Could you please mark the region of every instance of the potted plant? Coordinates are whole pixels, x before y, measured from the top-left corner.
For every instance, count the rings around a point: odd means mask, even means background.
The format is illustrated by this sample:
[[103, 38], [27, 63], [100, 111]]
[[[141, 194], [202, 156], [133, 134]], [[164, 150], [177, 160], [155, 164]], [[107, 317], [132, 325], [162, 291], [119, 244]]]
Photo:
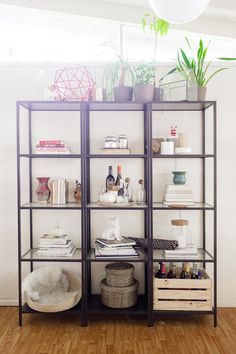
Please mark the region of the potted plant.
[[155, 17], [156, 16], [153, 17], [149, 14], [145, 14], [142, 20], [142, 26], [144, 31], [147, 29], [154, 33], [154, 45], [153, 60], [155, 69], [154, 86], [154, 96], [153, 100], [157, 102], [158, 101], [160, 101], [160, 88], [156, 86], [157, 80], [156, 76], [157, 62], [157, 39], [158, 35], [163, 36], [168, 34], [169, 27], [169, 23], [166, 21], [162, 19]]
[[[178, 51], [177, 56], [177, 61], [176, 70], [182, 73], [186, 72], [191, 70], [193, 79], [197, 85], [198, 91], [198, 95], [197, 99], [200, 101], [205, 101], [207, 86], [209, 82], [215, 75], [224, 70], [229, 69], [225, 67], [219, 69], [208, 75], [208, 70], [211, 66], [213, 59], [206, 63], [206, 57], [210, 41], [205, 48], [202, 39], [200, 39], [199, 44], [198, 50], [194, 55], [192, 48], [189, 41], [187, 37], [185, 37], [188, 46], [192, 53], [189, 57], [181, 47]], [[236, 60], [236, 58], [216, 58], [219, 60], [224, 60], [228, 61], [232, 60]]]
[[154, 90], [155, 68], [153, 64], [154, 63], [141, 63], [135, 68], [134, 72], [135, 80], [134, 94], [135, 100], [137, 102], [149, 102], [153, 100]]
[[133, 71], [131, 65], [124, 58], [124, 54], [122, 48], [119, 51], [118, 47], [113, 42], [109, 42], [104, 44], [110, 51], [115, 60], [115, 61], [108, 63], [104, 71], [103, 80], [103, 87], [106, 90], [108, 99], [112, 100], [114, 96], [115, 101], [124, 102], [128, 101], [132, 101], [133, 91]]

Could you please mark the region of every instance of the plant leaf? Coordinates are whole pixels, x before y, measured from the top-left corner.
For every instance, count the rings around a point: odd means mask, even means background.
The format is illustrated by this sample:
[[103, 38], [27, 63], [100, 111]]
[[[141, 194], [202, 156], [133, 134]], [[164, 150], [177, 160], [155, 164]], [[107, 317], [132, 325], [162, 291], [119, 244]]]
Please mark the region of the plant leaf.
[[212, 78], [217, 74], [222, 71], [225, 70], [230, 69], [228, 68], [222, 68], [220, 69], [219, 69], [216, 71], [211, 75], [210, 76], [204, 83], [204, 86], [208, 86], [207, 85]]

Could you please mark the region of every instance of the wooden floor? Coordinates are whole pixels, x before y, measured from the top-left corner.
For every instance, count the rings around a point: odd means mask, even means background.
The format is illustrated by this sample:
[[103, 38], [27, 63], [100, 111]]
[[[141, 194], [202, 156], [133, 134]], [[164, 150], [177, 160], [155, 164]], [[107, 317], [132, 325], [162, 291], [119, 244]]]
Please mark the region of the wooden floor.
[[40, 315], [24, 314], [23, 319], [23, 328], [18, 326], [17, 308], [0, 307], [0, 354], [12, 353], [17, 354], [68, 354], [153, 354], [158, 353], [167, 354], [202, 354], [206, 353], [217, 354], [236, 354], [236, 309], [219, 309], [218, 328], [213, 328], [212, 317], [207, 315], [190, 317], [163, 316], [156, 319], [154, 328], [147, 328], [145, 317], [110, 317], [94, 316], [90, 319], [89, 326], [84, 328], [80, 326], [80, 321], [75, 317], [69, 317], [46, 315]]

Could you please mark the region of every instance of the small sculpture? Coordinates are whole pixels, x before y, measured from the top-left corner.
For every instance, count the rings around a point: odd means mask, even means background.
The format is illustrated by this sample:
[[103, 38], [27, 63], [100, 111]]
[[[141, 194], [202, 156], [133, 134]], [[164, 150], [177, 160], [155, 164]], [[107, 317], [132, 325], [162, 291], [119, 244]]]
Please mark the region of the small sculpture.
[[116, 240], [121, 241], [122, 239], [120, 232], [120, 222], [119, 217], [112, 217], [110, 218], [111, 224], [110, 228], [107, 229], [103, 232], [101, 237], [104, 239], [109, 240]]
[[76, 187], [74, 191], [74, 197], [78, 203], [81, 203], [81, 183], [78, 182], [78, 180], [76, 180], [75, 185], [76, 183]]

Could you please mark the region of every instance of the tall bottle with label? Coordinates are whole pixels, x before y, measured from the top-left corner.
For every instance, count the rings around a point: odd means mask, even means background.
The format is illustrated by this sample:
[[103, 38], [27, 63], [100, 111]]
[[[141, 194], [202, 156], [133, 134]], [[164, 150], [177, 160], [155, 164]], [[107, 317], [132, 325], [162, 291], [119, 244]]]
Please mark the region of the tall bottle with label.
[[112, 190], [114, 185], [115, 185], [115, 179], [113, 175], [113, 170], [112, 166], [109, 166], [109, 170], [108, 175], [106, 179], [106, 189], [108, 190]]
[[122, 180], [121, 169], [121, 165], [118, 165], [117, 168], [117, 176], [115, 184], [118, 188], [120, 185], [120, 180]]

